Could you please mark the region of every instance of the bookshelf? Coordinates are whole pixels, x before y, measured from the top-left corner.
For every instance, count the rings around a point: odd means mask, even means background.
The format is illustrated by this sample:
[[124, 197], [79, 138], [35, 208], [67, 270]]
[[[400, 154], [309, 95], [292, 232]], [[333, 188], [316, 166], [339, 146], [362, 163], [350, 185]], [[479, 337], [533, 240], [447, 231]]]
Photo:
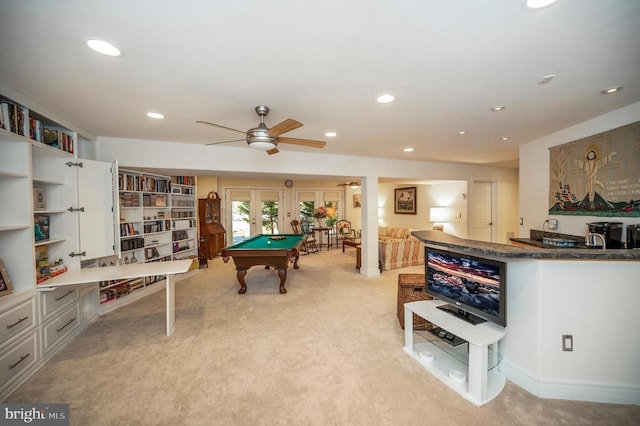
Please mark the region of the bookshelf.
[[171, 219], [172, 241], [172, 256], [174, 260], [189, 259], [196, 259], [198, 256], [196, 212], [196, 201], [195, 197], [196, 187], [195, 177], [191, 176], [171, 176]]
[[[118, 174], [118, 200], [119, 232], [117, 245], [118, 251], [117, 256], [98, 260], [99, 265], [110, 265], [140, 262], [160, 262], [170, 260], [197, 259], [195, 211], [195, 176], [166, 176], [125, 169], [119, 169]], [[163, 287], [151, 285], [164, 280], [164, 275], [141, 278], [104, 282], [100, 282], [100, 313], [105, 313], [138, 299]]]
[[3, 371], [0, 382], [0, 400], [2, 400], [92, 321], [98, 316], [98, 286], [78, 286], [50, 291], [41, 291], [39, 285], [55, 276], [80, 267], [82, 260], [92, 257], [112, 255], [114, 251], [114, 240], [112, 207], [113, 169], [111, 164], [78, 158], [76, 146], [81, 137], [75, 132], [60, 125], [28, 108], [18, 94], [13, 100], [0, 94], [0, 195], [5, 208], [0, 216], [0, 256], [13, 292], [4, 292], [0, 298], [0, 371]]

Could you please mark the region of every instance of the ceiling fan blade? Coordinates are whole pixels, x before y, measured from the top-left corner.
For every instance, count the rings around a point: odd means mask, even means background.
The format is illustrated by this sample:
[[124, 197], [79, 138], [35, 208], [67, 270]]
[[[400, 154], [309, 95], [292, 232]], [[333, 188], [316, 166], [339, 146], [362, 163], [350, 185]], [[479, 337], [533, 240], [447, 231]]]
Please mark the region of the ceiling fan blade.
[[233, 140], [217, 142], [208, 143], [205, 145], [215, 145], [228, 143], [237, 142], [246, 142], [246, 139], [241, 139], [237, 140]]
[[295, 120], [291, 119], [287, 119], [274, 126], [268, 130], [267, 134], [272, 137], [277, 137], [282, 134], [293, 130], [303, 126], [303, 124]]
[[280, 151], [276, 148], [278, 147], [275, 147], [266, 151], [269, 155], [272, 155], [277, 153]]
[[208, 125], [225, 129], [234, 131], [245, 134], [247, 133], [244, 131], [239, 130], [235, 129], [225, 126], [220, 125], [206, 121], [197, 120], [196, 123], [200, 124], [204, 124]]
[[327, 143], [323, 141], [304, 139], [284, 137], [279, 137], [278, 140], [279, 143], [283, 143], [297, 145], [310, 147], [317, 148], [324, 148]]

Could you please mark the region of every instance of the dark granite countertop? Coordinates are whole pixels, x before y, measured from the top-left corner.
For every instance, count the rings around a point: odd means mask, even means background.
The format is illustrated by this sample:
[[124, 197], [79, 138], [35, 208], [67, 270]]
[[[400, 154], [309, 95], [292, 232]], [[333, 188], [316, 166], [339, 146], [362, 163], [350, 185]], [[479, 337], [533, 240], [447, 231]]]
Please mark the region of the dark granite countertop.
[[[526, 244], [534, 247], [543, 248], [563, 248], [561, 247], [555, 247], [548, 244], [544, 244], [542, 240], [529, 238], [510, 238], [511, 241], [523, 244]], [[585, 245], [581, 242], [577, 242], [572, 248], [577, 249], [592, 249]]]
[[546, 246], [539, 247], [535, 246], [528, 247], [464, 239], [439, 231], [413, 231], [412, 235], [428, 245], [451, 248], [464, 253], [510, 258], [559, 259], [594, 260], [625, 260], [640, 261], [640, 250], [615, 249], [575, 248], [558, 248]]

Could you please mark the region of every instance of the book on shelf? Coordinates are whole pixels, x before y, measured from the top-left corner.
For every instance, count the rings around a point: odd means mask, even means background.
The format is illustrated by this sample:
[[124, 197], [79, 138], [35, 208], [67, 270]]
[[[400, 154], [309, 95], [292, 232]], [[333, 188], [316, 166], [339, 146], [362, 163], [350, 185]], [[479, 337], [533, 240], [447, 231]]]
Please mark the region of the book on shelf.
[[171, 183], [180, 185], [191, 186], [195, 186], [195, 176], [172, 176], [171, 179]]
[[43, 215], [37, 214], [39, 215], [34, 215], [34, 226], [35, 240], [36, 242], [49, 240], [50, 234], [50, 215]]
[[43, 142], [48, 145], [52, 147], [57, 148], [66, 152], [73, 154], [74, 152], [74, 143], [73, 136], [61, 130], [45, 126], [43, 128]]
[[31, 114], [29, 114], [29, 130], [30, 138], [38, 142], [43, 142], [43, 125], [42, 121], [35, 117]]
[[2, 99], [0, 102], [0, 110], [2, 117], [2, 128], [10, 132], [23, 136], [29, 136], [29, 128], [28, 123], [29, 111], [27, 108], [12, 102], [6, 99]]

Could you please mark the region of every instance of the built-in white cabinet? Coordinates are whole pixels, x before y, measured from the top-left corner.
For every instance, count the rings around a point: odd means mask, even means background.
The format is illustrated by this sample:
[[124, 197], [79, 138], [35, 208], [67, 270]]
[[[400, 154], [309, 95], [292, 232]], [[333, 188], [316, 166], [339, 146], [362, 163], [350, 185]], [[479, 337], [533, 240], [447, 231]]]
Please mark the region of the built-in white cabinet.
[[[0, 291], [0, 401], [4, 398], [85, 326], [97, 316], [98, 283], [54, 289], [40, 289], [39, 285], [57, 274], [81, 267], [83, 261], [90, 258], [114, 255], [113, 177], [114, 167], [108, 163], [79, 159], [77, 153], [78, 135], [29, 109], [0, 95], [0, 197], [3, 207], [0, 217], [0, 259], [4, 268]], [[14, 292], [2, 291], [10, 285]]]

